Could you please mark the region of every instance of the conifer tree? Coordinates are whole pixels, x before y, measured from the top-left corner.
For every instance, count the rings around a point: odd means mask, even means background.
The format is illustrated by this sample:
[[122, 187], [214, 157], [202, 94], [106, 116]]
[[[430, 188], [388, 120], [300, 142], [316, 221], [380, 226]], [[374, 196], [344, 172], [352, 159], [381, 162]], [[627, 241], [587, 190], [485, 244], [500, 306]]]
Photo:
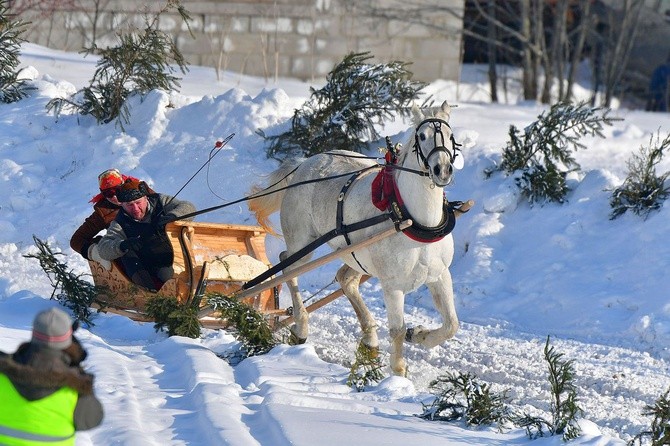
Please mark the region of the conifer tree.
[[258, 133], [271, 143], [266, 152], [269, 158], [281, 159], [296, 155], [309, 156], [331, 150], [340, 149], [361, 152], [366, 148], [366, 141], [375, 141], [381, 137], [373, 127], [396, 113], [405, 114], [408, 106], [426, 84], [411, 80], [412, 73], [405, 68], [409, 64], [395, 61], [387, 64], [370, 64], [365, 62], [373, 57], [368, 53], [350, 53], [328, 74], [326, 86], [319, 90], [311, 89], [311, 97], [293, 116], [290, 130], [282, 134], [274, 136], [266, 136], [260, 129]]
[[615, 219], [622, 215], [628, 210], [642, 217], [646, 220], [651, 212], [659, 209], [670, 194], [670, 184], [666, 184], [670, 176], [670, 170], [660, 175], [656, 173], [656, 167], [662, 160], [665, 153], [670, 147], [670, 135], [667, 135], [661, 142], [659, 133], [656, 137], [652, 136], [648, 147], [642, 146], [638, 154], [634, 154], [627, 164], [629, 171], [624, 183], [613, 191], [610, 201], [610, 205], [612, 209], [610, 219]]
[[[581, 169], [573, 156], [573, 151], [587, 148], [579, 139], [584, 136], [595, 136], [604, 137], [602, 131], [605, 125], [611, 125], [616, 118], [609, 117], [609, 109], [600, 114], [601, 108], [592, 108], [582, 102], [578, 104], [558, 103], [552, 106], [548, 113], [540, 113], [537, 120], [521, 131], [512, 124], [509, 129], [509, 141], [503, 151], [501, 164], [498, 169], [515, 176], [516, 183], [530, 204], [549, 202], [563, 203], [569, 190], [566, 181], [567, 173]], [[486, 173], [491, 174], [494, 170], [490, 170]]]
[[162, 14], [176, 10], [187, 25], [191, 17], [178, 0], [168, 0], [167, 4], [152, 18], [145, 16], [145, 26], [143, 30], [124, 34], [119, 33], [119, 46], [103, 49], [95, 45], [85, 50], [86, 54], [97, 54], [101, 56], [89, 86], [82, 89], [69, 98], [54, 98], [47, 105], [47, 109], [54, 112], [57, 116], [64, 110], [71, 109], [83, 115], [92, 115], [100, 125], [116, 120], [123, 129], [123, 124], [129, 122], [129, 112], [126, 101], [132, 96], [137, 95], [143, 96], [155, 89], [170, 91], [178, 90], [180, 78], [175, 75], [174, 63], [183, 74], [187, 71], [186, 63], [176, 44], [168, 34], [159, 28], [159, 19]]
[[665, 393], [658, 398], [653, 405], [647, 405], [643, 414], [653, 416], [650, 429], [643, 431], [635, 436], [628, 444], [630, 446], [642, 446], [648, 443], [644, 443], [644, 439], [648, 437], [650, 446], [670, 445], [670, 388]]
[[19, 79], [20, 70], [18, 69], [21, 44], [26, 40], [22, 38], [27, 23], [21, 20], [16, 19], [14, 15], [10, 14], [7, 0], [0, 0], [0, 102], [6, 103], [10, 103], [18, 101], [26, 97], [33, 88], [28, 85], [25, 79]]

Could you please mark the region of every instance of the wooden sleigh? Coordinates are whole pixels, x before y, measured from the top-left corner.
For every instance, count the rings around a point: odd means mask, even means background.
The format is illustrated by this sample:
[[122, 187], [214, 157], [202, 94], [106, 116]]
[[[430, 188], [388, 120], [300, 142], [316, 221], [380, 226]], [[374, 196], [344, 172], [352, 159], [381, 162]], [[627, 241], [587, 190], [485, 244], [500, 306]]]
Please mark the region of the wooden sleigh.
[[[97, 296], [103, 310], [123, 315], [138, 321], [154, 321], [145, 312], [148, 299], [157, 295], [173, 296], [181, 303], [190, 303], [199, 307], [198, 316], [203, 327], [222, 328], [228, 326], [202, 296], [208, 292], [217, 292], [241, 300], [271, 320], [271, 325], [276, 329], [289, 325], [293, 320], [290, 309], [282, 309], [279, 305], [279, 288], [282, 283], [357, 250], [376, 242], [410, 226], [412, 222], [408, 220], [395, 227], [381, 231], [365, 240], [339, 249], [302, 265], [284, 274], [270, 278], [245, 290], [245, 284], [266, 271], [272, 266], [265, 253], [266, 230], [258, 226], [253, 226], [181, 221], [176, 221], [166, 226], [166, 232], [174, 250], [174, 275], [156, 294], [132, 283], [114, 261], [110, 272], [94, 261], [89, 261], [94, 283], [102, 292]], [[343, 295], [343, 291], [339, 289], [306, 307], [307, 312], [315, 311]], [[457, 218], [471, 208], [474, 202], [468, 199], [456, 212]], [[370, 276], [364, 275], [360, 283], [368, 280]]]
[[[244, 283], [265, 271], [271, 266], [265, 252], [265, 241], [266, 233], [261, 227], [253, 226], [181, 221], [177, 221], [167, 225], [166, 232], [174, 251], [174, 275], [155, 293], [132, 283], [115, 261], [110, 272], [94, 261], [89, 261], [94, 283], [101, 291], [98, 296], [102, 310], [123, 315], [137, 321], [153, 321], [145, 312], [147, 301], [158, 294], [169, 297], [175, 297], [179, 303], [190, 303], [198, 307], [207, 305], [206, 299], [199, 301], [204, 292], [217, 292], [227, 295], [233, 294], [241, 288]], [[244, 302], [263, 314], [285, 313], [278, 306], [278, 287], [271, 287], [245, 298]], [[199, 319], [203, 326], [215, 328], [226, 326], [215, 313]]]

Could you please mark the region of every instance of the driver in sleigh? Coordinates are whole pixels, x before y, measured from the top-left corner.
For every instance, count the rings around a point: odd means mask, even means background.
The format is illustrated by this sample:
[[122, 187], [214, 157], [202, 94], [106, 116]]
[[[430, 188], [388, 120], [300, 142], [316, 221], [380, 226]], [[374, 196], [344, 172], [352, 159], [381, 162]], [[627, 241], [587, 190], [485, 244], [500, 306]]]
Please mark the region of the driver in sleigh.
[[180, 200], [168, 195], [152, 192], [144, 182], [130, 177], [116, 189], [116, 193], [121, 209], [98, 244], [99, 256], [106, 260], [116, 260], [122, 267], [127, 277], [134, 283], [152, 291], [158, 291], [173, 275], [173, 262], [174, 258], [171, 244], [165, 232], [165, 225], [195, 211], [194, 205], [188, 201]]

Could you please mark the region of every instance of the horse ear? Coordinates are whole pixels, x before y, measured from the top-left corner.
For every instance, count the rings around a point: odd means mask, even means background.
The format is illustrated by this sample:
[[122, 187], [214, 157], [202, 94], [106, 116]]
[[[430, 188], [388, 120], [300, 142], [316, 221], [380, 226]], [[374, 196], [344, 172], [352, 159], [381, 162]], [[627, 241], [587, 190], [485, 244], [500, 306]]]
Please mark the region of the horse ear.
[[414, 102], [412, 103], [411, 112], [415, 122], [418, 123], [422, 120], [424, 119], [424, 115], [419, 107]]
[[442, 103], [441, 107], [441, 111], [445, 116], [446, 114], [446, 121], [449, 121], [450, 116], [452, 108], [451, 107], [446, 100]]

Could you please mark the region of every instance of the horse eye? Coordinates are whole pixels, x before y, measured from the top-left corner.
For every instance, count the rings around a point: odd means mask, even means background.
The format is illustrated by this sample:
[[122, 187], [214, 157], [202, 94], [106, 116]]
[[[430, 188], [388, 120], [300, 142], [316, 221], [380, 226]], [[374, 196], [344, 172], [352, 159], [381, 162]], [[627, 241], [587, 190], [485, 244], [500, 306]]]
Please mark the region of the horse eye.
[[426, 139], [426, 138], [425, 134], [421, 133], [420, 136], [419, 135], [421, 141], [425, 141]]

